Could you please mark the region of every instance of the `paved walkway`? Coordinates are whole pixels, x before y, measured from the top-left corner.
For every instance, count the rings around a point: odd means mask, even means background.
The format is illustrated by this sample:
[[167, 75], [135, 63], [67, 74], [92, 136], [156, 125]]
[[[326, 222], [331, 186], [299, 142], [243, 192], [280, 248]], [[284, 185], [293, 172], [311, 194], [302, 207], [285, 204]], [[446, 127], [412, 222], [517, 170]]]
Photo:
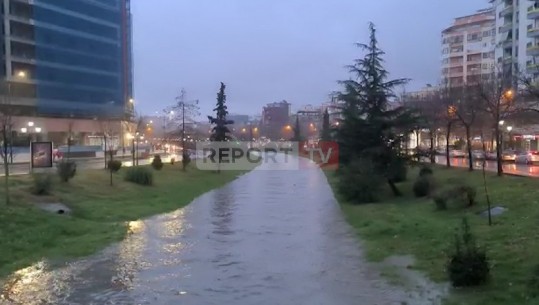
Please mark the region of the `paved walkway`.
[[297, 171], [298, 166], [281, 161], [277, 163], [263, 165], [224, 187], [205, 194], [181, 210], [130, 224], [133, 234], [120, 244], [92, 257], [52, 270], [46, 260], [21, 271], [4, 292], [5, 304], [42, 305], [46, 304], [67, 305], [143, 304], [148, 305], [220, 305], [224, 304], [247, 305], [432, 305], [438, 303], [425, 297], [413, 297], [401, 288], [391, 286], [382, 279], [377, 268], [365, 262], [357, 235], [346, 222], [323, 172], [313, 164]]

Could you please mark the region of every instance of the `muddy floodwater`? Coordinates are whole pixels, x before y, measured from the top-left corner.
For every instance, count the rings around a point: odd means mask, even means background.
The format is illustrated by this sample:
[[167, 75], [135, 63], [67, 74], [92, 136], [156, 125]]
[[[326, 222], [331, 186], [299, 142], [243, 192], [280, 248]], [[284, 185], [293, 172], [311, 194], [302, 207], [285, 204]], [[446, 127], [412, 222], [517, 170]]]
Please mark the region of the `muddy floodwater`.
[[0, 304], [48, 305], [71, 305], [145, 304], [150, 305], [221, 305], [225, 304], [246, 305], [332, 305], [336, 304], [385, 305], [427, 305], [438, 304], [443, 289], [395, 262], [396, 273], [408, 272], [402, 276], [406, 285], [395, 285], [380, 276], [380, 265], [365, 263], [357, 236], [346, 222], [322, 171], [313, 165], [301, 166], [301, 170], [287, 162], [265, 164], [224, 187], [205, 194], [181, 210], [129, 224], [132, 232], [124, 241], [88, 258], [73, 262], [60, 264], [43, 261], [17, 272], [4, 286]]

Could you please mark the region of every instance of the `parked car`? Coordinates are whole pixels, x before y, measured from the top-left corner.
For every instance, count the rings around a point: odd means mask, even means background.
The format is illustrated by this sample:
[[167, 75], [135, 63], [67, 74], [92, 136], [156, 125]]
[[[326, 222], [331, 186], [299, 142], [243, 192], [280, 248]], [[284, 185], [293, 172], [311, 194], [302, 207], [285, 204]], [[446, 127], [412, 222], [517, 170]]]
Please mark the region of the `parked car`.
[[532, 164], [538, 162], [539, 162], [539, 151], [529, 151], [520, 154], [516, 156], [515, 163], [526, 164]]
[[485, 156], [486, 158], [486, 160], [495, 160], [497, 159], [497, 155], [495, 151], [494, 152], [490, 151], [492, 152], [487, 152]]
[[437, 155], [446, 155], [446, 149], [442, 147], [443, 148], [436, 148], [436, 150], [435, 150]]
[[476, 150], [472, 151], [472, 158], [476, 160], [484, 160], [485, 158], [485, 152], [481, 150]]
[[464, 151], [460, 150], [450, 150], [449, 154], [450, 154], [451, 157], [456, 158], [464, 158], [466, 154], [465, 153]]
[[503, 152], [501, 157], [502, 161], [510, 161], [514, 162], [515, 161], [517, 156], [523, 154], [522, 152], [511, 150], [507, 150]]

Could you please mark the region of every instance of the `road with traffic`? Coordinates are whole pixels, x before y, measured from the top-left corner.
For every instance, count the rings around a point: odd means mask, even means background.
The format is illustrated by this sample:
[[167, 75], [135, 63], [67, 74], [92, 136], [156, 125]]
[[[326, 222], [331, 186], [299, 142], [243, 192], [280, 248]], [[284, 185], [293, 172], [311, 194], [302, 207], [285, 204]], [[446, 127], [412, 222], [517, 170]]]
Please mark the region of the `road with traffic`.
[[[503, 171], [507, 174], [539, 178], [539, 166], [535, 165], [517, 164], [513, 162], [503, 162]], [[469, 166], [467, 158], [450, 158], [452, 166], [459, 167], [467, 167]], [[486, 170], [491, 171], [497, 171], [497, 166], [496, 161], [492, 161], [488, 160], [490, 161], [486, 161]], [[483, 160], [476, 160], [472, 163], [475, 169], [481, 169], [483, 165]], [[446, 156], [436, 156], [436, 163], [441, 164], [446, 164]]]

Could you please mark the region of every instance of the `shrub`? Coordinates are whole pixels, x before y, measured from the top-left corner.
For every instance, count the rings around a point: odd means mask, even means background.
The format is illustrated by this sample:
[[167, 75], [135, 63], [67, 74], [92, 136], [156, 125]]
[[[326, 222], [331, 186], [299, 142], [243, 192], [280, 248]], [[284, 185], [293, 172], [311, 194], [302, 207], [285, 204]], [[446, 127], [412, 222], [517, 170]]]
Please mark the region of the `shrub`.
[[47, 173], [43, 174], [39, 173], [41, 174], [34, 174], [32, 175], [33, 181], [33, 187], [32, 192], [36, 195], [46, 195], [50, 194], [52, 187], [53, 182], [52, 175]]
[[388, 171], [387, 173], [388, 179], [396, 183], [402, 182], [406, 181], [407, 177], [407, 172], [408, 166], [407, 168], [406, 160], [402, 158], [395, 158], [395, 159], [391, 161], [388, 167]]
[[117, 172], [121, 169], [122, 165], [122, 162], [118, 160], [112, 160], [108, 161], [108, 166], [109, 170], [113, 172]]
[[378, 195], [380, 192], [380, 188], [384, 181], [383, 177], [377, 173], [372, 162], [367, 159], [360, 159], [352, 161], [347, 167], [342, 167], [339, 173], [340, 177], [338, 186], [340, 194], [344, 195], [344, 198], [355, 204], [374, 202], [378, 200]]
[[173, 165], [174, 165], [175, 161], [175, 158], [171, 158], [170, 160], [170, 164]]
[[419, 173], [419, 177], [421, 177], [429, 175], [433, 175], [433, 171], [430, 167], [426, 166], [422, 166], [420, 169]]
[[433, 197], [436, 207], [437, 210], [447, 210], [447, 203], [448, 199], [447, 197], [447, 193], [443, 192], [442, 192], [435, 194]]
[[125, 175], [125, 179], [126, 181], [135, 183], [141, 185], [149, 185], [147, 186], [153, 185], [153, 174], [151, 170], [150, 170], [146, 167], [140, 167], [136, 166], [138, 167], [129, 167], [126, 171]]
[[531, 296], [535, 298], [539, 296], [539, 265], [537, 265], [533, 268], [532, 273], [532, 275], [527, 284], [529, 293]]
[[413, 191], [416, 197], [425, 197], [430, 195], [434, 186], [434, 185], [432, 177], [427, 176], [423, 176], [418, 178], [415, 182], [413, 186]]
[[475, 205], [476, 189], [470, 185], [466, 185], [462, 184], [455, 188], [455, 193], [459, 195], [460, 196], [460, 200], [462, 204], [469, 207]]
[[151, 164], [154, 169], [157, 170], [161, 170], [163, 167], [163, 163], [159, 155], [155, 155], [153, 159]]
[[185, 168], [191, 161], [191, 158], [189, 154], [189, 153], [186, 152], [182, 154], [182, 163]]
[[57, 171], [60, 178], [63, 182], [67, 182], [76, 175], [76, 162], [72, 161], [63, 160], [57, 163]]
[[485, 252], [477, 247], [466, 218], [464, 218], [462, 224], [462, 236], [456, 235], [454, 244], [455, 248], [454, 252], [450, 257], [447, 269], [450, 281], [454, 287], [467, 287], [480, 285], [486, 283], [490, 273], [490, 269], [487, 257]]
[[453, 186], [448, 186], [441, 190], [437, 192], [433, 197], [435, 203], [438, 210], [446, 210], [449, 203], [451, 203], [460, 206], [469, 207], [475, 204], [476, 193], [476, 189], [471, 186], [463, 184]]

